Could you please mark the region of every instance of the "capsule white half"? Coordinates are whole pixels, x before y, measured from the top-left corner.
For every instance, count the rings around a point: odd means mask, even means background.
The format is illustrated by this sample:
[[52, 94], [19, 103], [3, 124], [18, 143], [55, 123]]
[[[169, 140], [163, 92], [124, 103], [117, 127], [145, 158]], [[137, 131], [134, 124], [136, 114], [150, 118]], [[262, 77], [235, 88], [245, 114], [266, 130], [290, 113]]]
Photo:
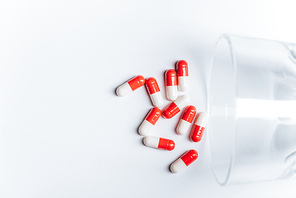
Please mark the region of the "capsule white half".
[[178, 90], [183, 92], [188, 90], [188, 76], [179, 76], [178, 79]]
[[208, 119], [208, 116], [206, 112], [201, 112], [200, 114], [199, 112], [197, 119], [196, 117], [195, 125], [197, 125], [201, 127], [205, 127], [207, 123]]
[[191, 123], [186, 121], [182, 119], [180, 119], [179, 124], [178, 122], [177, 128], [176, 130], [177, 134], [182, 135], [186, 134], [189, 130]]
[[177, 99], [178, 97], [178, 90], [177, 86], [166, 86], [166, 96], [168, 100], [173, 101]]
[[150, 95], [150, 96], [153, 106], [157, 107], [161, 107], [163, 104], [163, 98], [160, 92], [156, 92], [156, 93]]
[[144, 138], [143, 141], [143, 142], [146, 146], [154, 148], [158, 148], [160, 138], [151, 136], [148, 136]]
[[122, 97], [127, 95], [131, 93], [132, 91], [133, 93], [133, 91], [130, 86], [128, 82], [125, 83], [121, 85], [116, 89], [116, 93], [118, 96], [122, 96]]
[[182, 95], [178, 97], [174, 102], [178, 107], [180, 110], [182, 109], [189, 104], [190, 100], [190, 99], [189, 97], [185, 95]]
[[150, 121], [144, 120], [141, 124], [139, 128], [138, 129], [138, 133], [141, 135], [145, 136], [149, 135], [152, 130], [154, 126], [154, 125], [149, 122]]
[[186, 165], [180, 157], [179, 159], [178, 159], [174, 162], [171, 164], [170, 168], [171, 172], [176, 173], [178, 173], [182, 171], [187, 167]]

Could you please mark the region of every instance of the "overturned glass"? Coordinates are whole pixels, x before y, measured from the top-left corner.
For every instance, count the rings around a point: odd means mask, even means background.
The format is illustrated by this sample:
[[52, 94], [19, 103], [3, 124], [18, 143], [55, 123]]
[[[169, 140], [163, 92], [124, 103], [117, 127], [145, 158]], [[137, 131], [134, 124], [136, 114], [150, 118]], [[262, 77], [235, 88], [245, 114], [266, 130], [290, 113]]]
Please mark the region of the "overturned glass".
[[221, 185], [281, 179], [294, 177], [296, 172], [296, 44], [230, 35], [223, 34], [218, 41], [213, 56], [208, 84], [208, 101], [209, 121], [207, 129], [213, 171], [217, 181]]

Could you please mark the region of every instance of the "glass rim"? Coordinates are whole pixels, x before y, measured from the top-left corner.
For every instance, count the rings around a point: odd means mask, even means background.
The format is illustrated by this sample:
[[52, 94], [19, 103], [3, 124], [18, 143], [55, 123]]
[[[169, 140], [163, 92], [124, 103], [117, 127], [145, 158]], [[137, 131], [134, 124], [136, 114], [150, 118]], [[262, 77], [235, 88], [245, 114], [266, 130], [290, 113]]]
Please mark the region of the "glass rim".
[[[223, 40], [228, 44], [228, 52], [230, 53], [231, 63], [234, 72], [234, 76], [235, 82], [237, 82], [237, 64], [231, 37], [233, 37], [233, 35], [227, 34], [225, 33], [220, 35], [215, 45], [213, 53], [211, 58], [211, 62], [209, 70], [209, 74], [207, 84], [207, 111], [210, 112], [210, 101], [209, 96], [211, 92], [210, 88], [210, 84], [212, 76], [213, 66], [213, 62], [217, 48], [220, 42]], [[208, 140], [208, 143], [210, 155], [211, 165], [211, 169], [217, 182], [222, 186], [225, 186], [229, 181], [234, 165], [235, 147], [236, 130], [236, 126], [235, 124], [234, 128], [231, 141], [230, 143], [232, 148], [231, 147], [231, 152], [229, 153], [230, 157], [229, 164], [226, 176], [222, 178], [218, 178], [217, 171], [214, 166], [210, 140]], [[235, 93], [234, 105], [236, 108], [237, 104], [237, 84], [235, 83], [233, 86]]]

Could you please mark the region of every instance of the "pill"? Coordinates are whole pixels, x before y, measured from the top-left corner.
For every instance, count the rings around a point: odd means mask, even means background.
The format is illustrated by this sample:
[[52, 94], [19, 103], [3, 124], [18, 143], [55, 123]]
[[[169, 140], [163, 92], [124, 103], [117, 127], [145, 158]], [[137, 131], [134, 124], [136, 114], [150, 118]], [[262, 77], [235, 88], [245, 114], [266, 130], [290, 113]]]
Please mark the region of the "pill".
[[147, 136], [143, 138], [143, 142], [146, 146], [154, 148], [162, 149], [171, 151], [172, 150], [175, 148], [175, 144], [173, 140], [157, 137], [149, 136]]
[[121, 85], [116, 89], [116, 94], [119, 96], [125, 96], [131, 93], [132, 92], [145, 84], [145, 80], [143, 76], [139, 75], [139, 76], [134, 77], [129, 80]]
[[178, 96], [177, 79], [177, 75], [175, 71], [176, 70], [170, 69], [165, 72], [165, 82], [166, 96], [168, 100], [172, 101], [176, 100]]
[[149, 78], [147, 78], [145, 84], [146, 82], [146, 87], [152, 103], [154, 107], [160, 107], [163, 103], [163, 99], [161, 94], [160, 91], [158, 84], [155, 78], [151, 77]]
[[190, 137], [190, 139], [194, 142], [199, 142], [201, 139], [203, 135], [207, 121], [208, 117], [206, 113], [204, 112], [200, 112], [202, 113], [198, 113], [194, 124], [191, 130]]
[[186, 61], [185, 60], [181, 60], [176, 63], [176, 68], [178, 80], [178, 90], [183, 92], [187, 90], [188, 88], [188, 65]]
[[186, 152], [179, 158], [170, 165], [170, 168], [171, 172], [176, 173], [180, 172], [188, 166], [198, 158], [198, 152], [192, 149]]
[[190, 105], [186, 107], [183, 114], [180, 119], [176, 129], [176, 132], [181, 135], [183, 135], [187, 133], [194, 118], [196, 114], [196, 108], [194, 106]]
[[185, 95], [181, 95], [183, 96], [179, 96], [175, 101], [170, 104], [164, 109], [162, 113], [163, 117], [169, 119], [176, 115], [179, 112], [186, 106], [188, 105], [189, 101], [189, 97]]
[[161, 115], [161, 111], [158, 107], [154, 107], [156, 108], [151, 109], [147, 115], [144, 120], [141, 124], [138, 130], [139, 134], [142, 135], [146, 136], [147, 135], [152, 131], [156, 123]]

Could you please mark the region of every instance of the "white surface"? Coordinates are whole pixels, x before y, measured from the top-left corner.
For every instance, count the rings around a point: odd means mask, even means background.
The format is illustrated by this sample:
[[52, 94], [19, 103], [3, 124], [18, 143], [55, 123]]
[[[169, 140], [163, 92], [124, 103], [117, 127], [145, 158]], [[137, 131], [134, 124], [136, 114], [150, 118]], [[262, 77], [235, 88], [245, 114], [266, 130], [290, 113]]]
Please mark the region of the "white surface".
[[[165, 70], [174, 68], [175, 61], [183, 59], [189, 63], [190, 89], [187, 94], [191, 97], [191, 102], [200, 111], [206, 111], [205, 80], [215, 42], [220, 34], [224, 32], [296, 42], [294, 23], [295, 2], [290, 0], [245, 0], [239, 1], [233, 0], [137, 1], [95, 1], [91, 0], [77, 1], [40, 1], [34, 0], [22, 1], [11, 0], [0, 2], [0, 165], [0, 198], [36, 198], [61, 197], [65, 198], [130, 197], [154, 198], [163, 197], [198, 197], [255, 198], [296, 197], [295, 180], [282, 181], [221, 187], [217, 184], [211, 171], [206, 132], [203, 142], [197, 143], [190, 142], [187, 137], [178, 135], [174, 132], [179, 116], [167, 120], [159, 118], [154, 135], [166, 137], [175, 141], [177, 147], [170, 153], [144, 147], [141, 136], [137, 134], [137, 129], [143, 118], [152, 106], [144, 87], [123, 98], [115, 95], [115, 88], [126, 80], [136, 75], [153, 76], [158, 80], [160, 89], [164, 91], [163, 74]], [[172, 174], [169, 170], [170, 163], [187, 150], [193, 148], [199, 152], [199, 158], [180, 174]]]

